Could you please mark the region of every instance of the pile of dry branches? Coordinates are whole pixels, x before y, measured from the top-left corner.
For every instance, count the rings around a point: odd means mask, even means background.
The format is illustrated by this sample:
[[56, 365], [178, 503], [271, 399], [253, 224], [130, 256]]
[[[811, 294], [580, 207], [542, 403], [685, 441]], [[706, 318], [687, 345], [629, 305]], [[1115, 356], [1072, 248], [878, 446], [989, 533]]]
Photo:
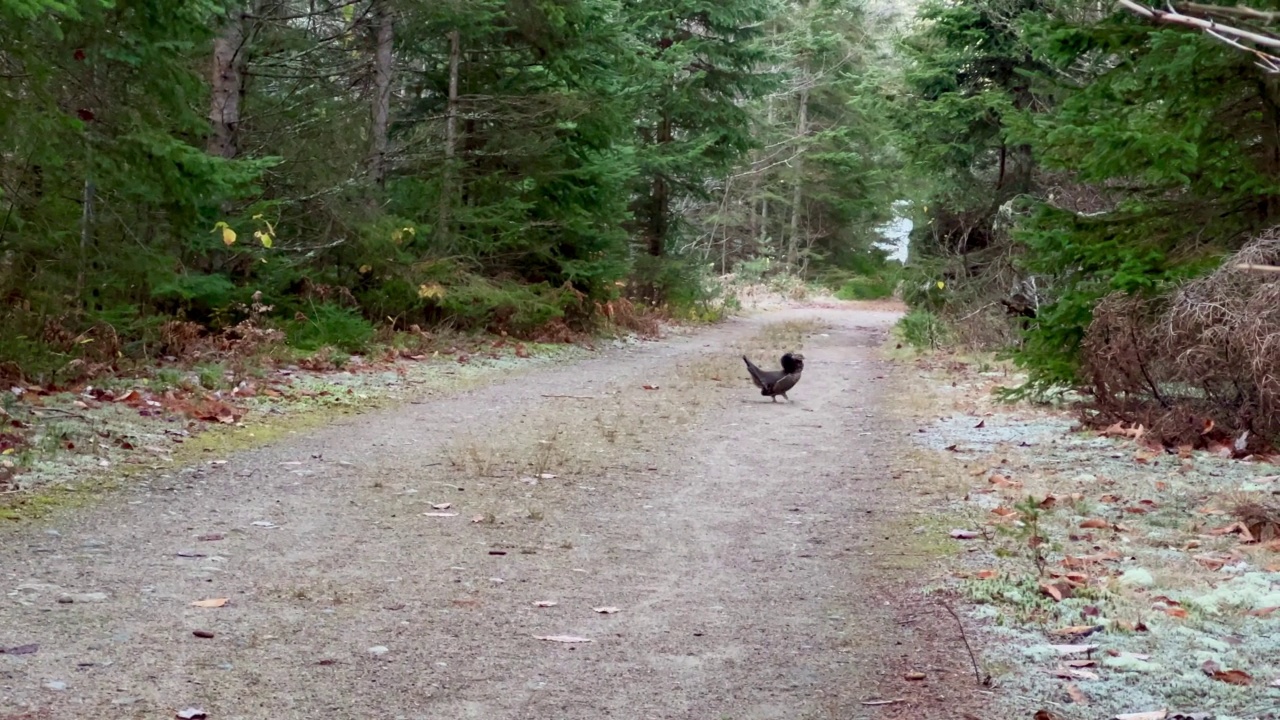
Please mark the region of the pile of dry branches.
[[1115, 293], [1097, 306], [1083, 346], [1086, 373], [1094, 398], [1095, 421], [1104, 423], [1125, 422], [1143, 425], [1164, 442], [1201, 447], [1226, 442], [1238, 453], [1267, 450], [1280, 435], [1280, 273], [1265, 270], [1280, 264], [1280, 229], [1276, 227], [1259, 236], [1210, 275], [1182, 284], [1170, 292], [1150, 299]]

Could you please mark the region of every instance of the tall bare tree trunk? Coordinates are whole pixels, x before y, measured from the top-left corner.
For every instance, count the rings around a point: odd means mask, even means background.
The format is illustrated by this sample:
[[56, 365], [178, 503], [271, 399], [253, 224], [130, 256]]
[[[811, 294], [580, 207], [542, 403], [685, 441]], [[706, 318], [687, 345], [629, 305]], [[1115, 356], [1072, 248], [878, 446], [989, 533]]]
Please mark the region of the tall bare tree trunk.
[[809, 93], [807, 76], [801, 79], [807, 84], [800, 89], [796, 131], [796, 141], [800, 148], [795, 159], [795, 175], [793, 188], [792, 209], [786, 259], [788, 270], [794, 272], [797, 266], [799, 244], [800, 216], [802, 208], [803, 170], [803, 143], [808, 131], [808, 101]]
[[[768, 236], [769, 228], [769, 200], [766, 192], [766, 196], [761, 199], [761, 207], [759, 231], [759, 235], [757, 241], [757, 252], [764, 247]], [[771, 129], [775, 121], [775, 110], [774, 99], [771, 94], [767, 100], [767, 124]]]
[[211, 132], [207, 144], [207, 151], [213, 155], [230, 159], [238, 155], [239, 128], [244, 84], [244, 70], [247, 58], [245, 50], [246, 28], [245, 14], [240, 8], [230, 12], [226, 18], [221, 33], [215, 38], [212, 65], [212, 97], [209, 117], [211, 124]]
[[455, 162], [458, 138], [458, 100], [459, 68], [461, 55], [459, 30], [455, 30], [450, 33], [449, 78], [446, 125], [445, 130], [445, 165], [440, 200], [438, 235], [443, 245], [447, 246], [450, 236], [450, 209], [454, 194]]
[[[670, 197], [669, 184], [664, 176], [659, 174], [654, 176], [651, 192], [651, 211], [648, 232], [648, 251], [651, 256], [661, 257], [664, 253], [666, 239], [669, 229]], [[673, 140], [673, 127], [669, 114], [664, 111], [660, 120], [655, 140], [659, 146], [669, 143]]]
[[389, 0], [373, 0], [372, 10], [377, 31], [374, 81], [375, 89], [372, 111], [371, 146], [369, 161], [369, 174], [374, 185], [379, 188], [385, 187], [387, 169], [388, 131], [390, 119], [391, 90], [393, 66], [394, 28], [392, 15], [388, 5]]

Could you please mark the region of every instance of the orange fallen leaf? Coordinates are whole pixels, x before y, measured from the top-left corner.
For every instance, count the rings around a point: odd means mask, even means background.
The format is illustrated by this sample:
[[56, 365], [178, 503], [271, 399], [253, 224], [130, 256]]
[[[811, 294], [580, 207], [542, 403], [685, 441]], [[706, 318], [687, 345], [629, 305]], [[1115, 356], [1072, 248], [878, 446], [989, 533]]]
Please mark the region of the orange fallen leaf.
[[1272, 606], [1252, 610], [1247, 613], [1248, 615], [1260, 617], [1265, 617], [1280, 609], [1280, 607]]
[[1243, 670], [1234, 669], [1228, 670], [1220, 670], [1212, 673], [1211, 677], [1216, 680], [1233, 685], [1244, 686], [1252, 685], [1252, 676]]
[[1110, 523], [1104, 519], [1100, 518], [1091, 518], [1085, 520], [1080, 523], [1079, 527], [1093, 529], [1104, 529], [1110, 527]]
[[226, 606], [229, 602], [229, 598], [212, 598], [210, 599], [199, 600], [191, 603], [192, 606], [204, 608], [220, 608]]
[[1181, 619], [1187, 617], [1188, 615], [1187, 611], [1183, 608], [1179, 607], [1169, 607], [1164, 609], [1164, 612], [1169, 616]]
[[1023, 483], [1013, 480], [1003, 475], [997, 474], [990, 477], [989, 479], [989, 483], [997, 487], [1002, 488], [1017, 489], [1023, 487]]
[[1239, 533], [1243, 542], [1249, 543], [1254, 539], [1252, 534], [1244, 523], [1240, 522], [1235, 522], [1228, 525], [1208, 531], [1210, 535], [1220, 536], [1235, 533]]
[[997, 576], [998, 572], [994, 569], [985, 569], [978, 571], [977, 576], [980, 579], [991, 579]]
[[1227, 564], [1227, 559], [1204, 555], [1198, 555], [1193, 558], [1199, 563], [1208, 569], [1217, 571]]

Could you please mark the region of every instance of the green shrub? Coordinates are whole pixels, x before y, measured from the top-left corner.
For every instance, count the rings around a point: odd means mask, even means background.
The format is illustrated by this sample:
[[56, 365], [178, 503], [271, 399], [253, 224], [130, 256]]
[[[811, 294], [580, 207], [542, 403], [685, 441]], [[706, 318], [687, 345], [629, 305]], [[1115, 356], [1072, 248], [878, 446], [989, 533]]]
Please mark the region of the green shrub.
[[897, 324], [897, 331], [905, 342], [919, 349], [935, 349], [944, 343], [947, 339], [949, 330], [944, 321], [937, 315], [929, 310], [915, 309], [906, 314]]
[[301, 318], [286, 323], [286, 333], [289, 344], [299, 349], [313, 351], [325, 347], [330, 347], [353, 354], [365, 349], [376, 331], [370, 322], [354, 310], [333, 304], [313, 305]]
[[459, 284], [439, 287], [440, 296], [433, 299], [455, 324], [465, 327], [474, 327], [505, 331], [515, 335], [527, 334], [553, 320], [563, 318], [567, 308], [577, 303], [577, 298], [567, 291], [551, 287], [544, 283], [529, 285], [513, 281], [494, 281], [470, 274]]
[[897, 282], [890, 277], [872, 277], [856, 277], [845, 282], [836, 292], [836, 297], [843, 300], [870, 300], [887, 298], [892, 296]]

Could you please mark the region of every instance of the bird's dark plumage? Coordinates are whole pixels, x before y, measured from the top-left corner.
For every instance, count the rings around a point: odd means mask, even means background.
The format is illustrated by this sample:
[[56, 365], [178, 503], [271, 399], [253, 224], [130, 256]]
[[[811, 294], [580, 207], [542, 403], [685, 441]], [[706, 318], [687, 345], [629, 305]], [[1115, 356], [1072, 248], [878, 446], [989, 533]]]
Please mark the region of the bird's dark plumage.
[[803, 355], [796, 353], [786, 353], [781, 358], [782, 371], [765, 371], [756, 366], [744, 355], [743, 359], [755, 385], [761, 389], [761, 394], [770, 397], [776, 403], [776, 396], [780, 395], [789, 401], [786, 393], [799, 382], [803, 368]]

